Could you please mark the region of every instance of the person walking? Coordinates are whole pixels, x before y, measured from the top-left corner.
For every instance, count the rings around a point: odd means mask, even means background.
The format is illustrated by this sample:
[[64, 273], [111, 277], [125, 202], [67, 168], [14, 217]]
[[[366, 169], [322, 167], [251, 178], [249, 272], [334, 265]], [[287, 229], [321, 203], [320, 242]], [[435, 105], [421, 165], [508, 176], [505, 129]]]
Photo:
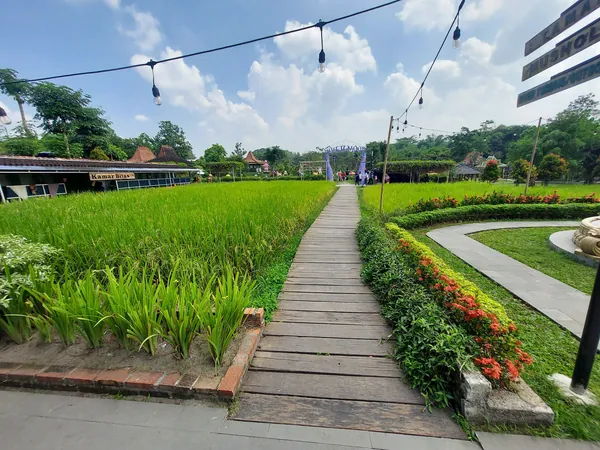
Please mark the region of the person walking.
[[355, 186], [358, 186], [360, 181], [360, 174], [357, 172], [355, 175]]

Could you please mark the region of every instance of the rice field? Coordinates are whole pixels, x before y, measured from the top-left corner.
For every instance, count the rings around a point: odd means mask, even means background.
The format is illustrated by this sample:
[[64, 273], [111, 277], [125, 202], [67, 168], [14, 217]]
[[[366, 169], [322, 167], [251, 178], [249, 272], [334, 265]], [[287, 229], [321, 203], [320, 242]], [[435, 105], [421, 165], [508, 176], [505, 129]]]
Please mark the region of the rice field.
[[[452, 183], [423, 183], [419, 184], [399, 183], [386, 185], [384, 191], [384, 203], [383, 208], [385, 213], [392, 213], [403, 210], [419, 201], [438, 197], [451, 196], [460, 200], [466, 195], [480, 195], [497, 191], [517, 195], [524, 193], [524, 185], [517, 186], [510, 184], [495, 184], [467, 181]], [[552, 194], [555, 190], [562, 198], [573, 197], [579, 197], [594, 193], [600, 194], [600, 186], [592, 185], [573, 184], [569, 185], [562, 184], [556, 185], [530, 187], [527, 195], [543, 195]], [[363, 203], [370, 208], [379, 209], [379, 202], [381, 185], [368, 186], [363, 189]]]
[[332, 183], [324, 182], [307, 183], [291, 181], [284, 183], [190, 185], [171, 188], [113, 192], [100, 195], [89, 193], [67, 196], [50, 200], [36, 200], [0, 206], [0, 234], [17, 234], [35, 242], [50, 244], [62, 252], [56, 268], [59, 273], [68, 272], [70, 276], [78, 276], [89, 269], [98, 270], [117, 267], [147, 269], [168, 278], [176, 266], [178, 274], [192, 276], [202, 283], [214, 275], [220, 275], [227, 268], [251, 274], [266, 267], [296, 233], [304, 227], [307, 220], [323, 207], [335, 188]]

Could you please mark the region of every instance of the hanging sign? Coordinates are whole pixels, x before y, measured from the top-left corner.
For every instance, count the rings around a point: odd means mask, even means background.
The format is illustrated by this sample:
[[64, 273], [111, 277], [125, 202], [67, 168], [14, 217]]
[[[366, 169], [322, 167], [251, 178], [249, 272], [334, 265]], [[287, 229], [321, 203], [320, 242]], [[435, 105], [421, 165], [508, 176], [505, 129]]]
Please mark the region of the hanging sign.
[[102, 173], [89, 173], [89, 177], [91, 181], [102, 181], [123, 180], [128, 180], [135, 179], [135, 174], [130, 172], [118, 173], [106, 173], [100, 172]]
[[564, 31], [600, 7], [600, 0], [580, 0], [562, 13], [559, 19], [535, 36], [525, 44], [525, 50], [524, 55], [527, 56], [542, 46], [556, 37]]
[[366, 147], [362, 146], [354, 145], [355, 146], [345, 145], [342, 145], [338, 146], [334, 146], [336, 147], [329, 146], [324, 149], [325, 153], [332, 152], [353, 152], [366, 151]]
[[552, 77], [551, 80], [536, 87], [522, 93], [518, 97], [517, 107], [520, 107], [586, 82], [596, 78], [600, 76], [600, 54], [574, 67]]
[[581, 30], [555, 45], [555, 48], [530, 63], [523, 68], [522, 81], [525, 81], [551, 67], [586, 49], [600, 41], [600, 18]]

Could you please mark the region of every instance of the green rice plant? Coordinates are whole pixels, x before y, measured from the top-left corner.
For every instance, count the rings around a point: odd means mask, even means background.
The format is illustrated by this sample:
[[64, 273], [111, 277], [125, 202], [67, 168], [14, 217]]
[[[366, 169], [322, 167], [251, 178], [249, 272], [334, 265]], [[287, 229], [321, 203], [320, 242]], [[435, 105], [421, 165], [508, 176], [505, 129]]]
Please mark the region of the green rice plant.
[[52, 329], [52, 325], [49, 319], [44, 315], [33, 314], [29, 317], [32, 324], [34, 328], [38, 332], [41, 343], [52, 343], [52, 337], [51, 333]]
[[108, 268], [105, 272], [107, 278], [104, 308], [104, 315], [103, 320], [112, 334], [122, 347], [129, 349], [133, 348], [132, 341], [128, 335], [130, 320], [129, 313], [131, 309], [131, 292], [130, 287], [134, 274], [133, 270], [125, 274], [122, 268], [119, 268], [118, 277]]
[[235, 276], [230, 268], [218, 279], [216, 291], [213, 296], [212, 308], [206, 308], [199, 311], [204, 331], [204, 337], [207, 341], [210, 353], [214, 361], [216, 370], [220, 366], [223, 357], [238, 328], [242, 325], [244, 310], [248, 304], [250, 297], [255, 286], [255, 282], [245, 275], [241, 276], [236, 272]]
[[214, 278], [212, 278], [202, 291], [195, 281], [180, 283], [173, 279], [167, 284], [160, 282], [158, 286], [160, 301], [160, 307], [163, 324], [163, 338], [169, 342], [179, 357], [188, 359], [191, 342], [201, 329], [201, 315], [197, 312], [210, 310], [212, 292], [214, 284]]
[[31, 326], [30, 313], [32, 311], [33, 305], [29, 298], [30, 296], [27, 290], [23, 288], [13, 287], [9, 290], [12, 301], [8, 303], [6, 307], [0, 307], [0, 330], [4, 331], [8, 336], [12, 340], [18, 344], [22, 344], [30, 339], [32, 334]]
[[75, 283], [67, 281], [62, 286], [63, 290], [66, 290], [69, 301], [68, 305], [70, 312], [75, 319], [76, 326], [81, 335], [85, 338], [91, 348], [96, 348], [101, 346], [105, 328], [103, 320], [104, 317], [102, 305], [102, 301], [103, 293], [98, 282], [91, 272], [88, 272], [85, 277]]
[[59, 283], [52, 281], [46, 284], [51, 288], [42, 292], [48, 292], [48, 295], [37, 293], [38, 297], [42, 302], [46, 311], [46, 315], [55, 332], [57, 333], [62, 343], [66, 346], [73, 344], [76, 340], [76, 327], [75, 318], [71, 311], [68, 297]]
[[158, 342], [158, 338], [162, 333], [159, 303], [159, 291], [153, 282], [154, 277], [153, 273], [148, 273], [144, 270], [139, 279], [133, 276], [121, 286], [125, 289], [129, 289], [130, 301], [128, 307], [127, 318], [128, 324], [127, 337], [139, 344], [138, 351], [143, 349], [151, 355], [156, 353]]

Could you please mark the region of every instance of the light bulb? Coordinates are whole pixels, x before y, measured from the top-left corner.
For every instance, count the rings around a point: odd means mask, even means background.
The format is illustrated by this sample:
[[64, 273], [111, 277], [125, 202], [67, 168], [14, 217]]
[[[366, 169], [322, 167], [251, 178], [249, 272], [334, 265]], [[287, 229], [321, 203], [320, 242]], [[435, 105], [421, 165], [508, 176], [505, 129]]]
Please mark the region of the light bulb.
[[422, 110], [424, 106], [424, 101], [422, 97], [419, 100], [419, 109], [421, 109]]
[[152, 92], [154, 99], [154, 103], [158, 106], [160, 106], [162, 103], [160, 96], [160, 92], [158, 88], [157, 88], [154, 84], [152, 88]]
[[325, 71], [325, 63], [326, 57], [325, 59], [325, 54], [324, 50], [321, 50], [319, 54], [319, 71], [320, 73], [324, 73]]
[[459, 48], [460, 45], [461, 31], [458, 25], [454, 31], [453, 36], [454, 44], [454, 48]]
[[155, 105], [160, 106], [162, 103], [160, 96], [158, 96], [154, 98], [154, 101]]
[[325, 71], [325, 65], [324, 63], [320, 63], [319, 65], [319, 69], [318, 69], [320, 73], [324, 73]]
[[455, 41], [454, 39], [454, 48], [459, 48], [460, 46], [460, 39], [456, 39]]

